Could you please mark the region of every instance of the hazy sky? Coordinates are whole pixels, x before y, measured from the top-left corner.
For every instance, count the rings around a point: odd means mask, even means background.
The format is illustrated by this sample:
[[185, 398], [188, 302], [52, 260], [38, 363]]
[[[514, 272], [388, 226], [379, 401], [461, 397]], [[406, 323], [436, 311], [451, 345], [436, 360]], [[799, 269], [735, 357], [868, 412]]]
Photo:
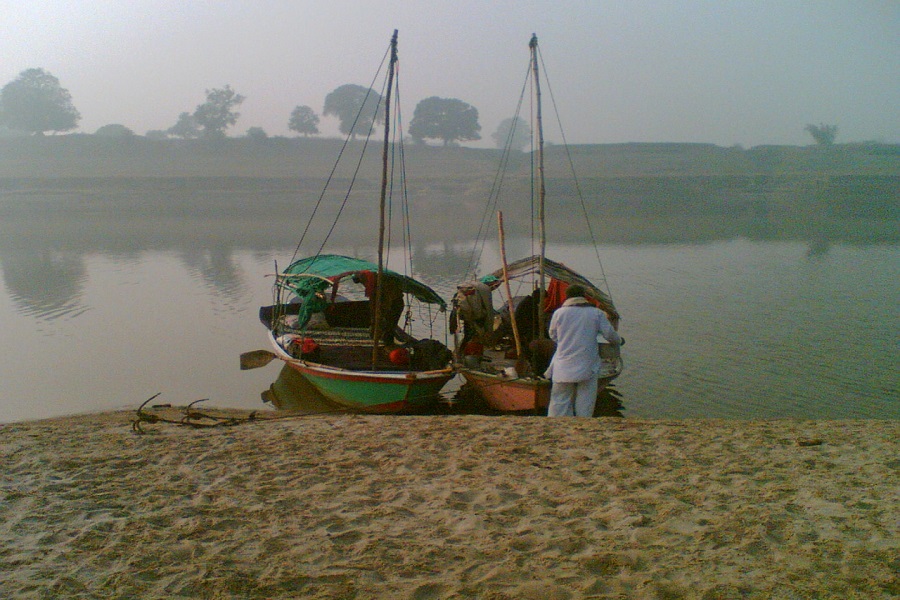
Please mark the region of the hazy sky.
[[[0, 87], [28, 68], [43, 68], [59, 78], [82, 115], [80, 130], [91, 133], [104, 124], [120, 123], [139, 133], [173, 126], [180, 112], [191, 111], [205, 99], [204, 90], [229, 85], [246, 97], [238, 123], [228, 134], [241, 135], [255, 125], [272, 135], [286, 135], [290, 111], [297, 105], [310, 105], [320, 115], [326, 94], [346, 82], [369, 86], [395, 28], [399, 30], [401, 100], [406, 127], [419, 100], [431, 96], [460, 99], [479, 109], [483, 145], [489, 145], [499, 121], [513, 114], [527, 68], [529, 36], [536, 33], [566, 135], [569, 143], [670, 142], [709, 142], [721, 145], [810, 144], [813, 140], [803, 129], [807, 123], [838, 125], [838, 142], [873, 140], [900, 143], [900, 0], [678, 0], [450, 0], [261, 0], [235, 1], [147, 0], [0, 0]], [[320, 127], [326, 135], [336, 135], [336, 120], [323, 117]]]

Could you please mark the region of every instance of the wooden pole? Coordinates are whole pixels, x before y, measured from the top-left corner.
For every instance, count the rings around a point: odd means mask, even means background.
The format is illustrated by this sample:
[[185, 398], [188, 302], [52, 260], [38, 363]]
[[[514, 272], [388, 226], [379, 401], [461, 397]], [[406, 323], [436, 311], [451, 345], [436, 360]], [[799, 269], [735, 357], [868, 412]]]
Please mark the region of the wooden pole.
[[545, 213], [545, 186], [543, 149], [544, 143], [542, 121], [541, 96], [538, 62], [538, 43], [536, 34], [533, 34], [530, 44], [532, 68], [536, 102], [536, 124], [538, 144], [537, 153], [538, 162], [539, 218], [540, 249], [539, 270], [538, 339], [545, 339], [546, 319], [544, 311], [546, 294], [544, 261], [546, 252]]
[[516, 349], [516, 359], [522, 358], [522, 349], [520, 336], [515, 316], [515, 312], [508, 275], [508, 269], [505, 248], [505, 236], [504, 232], [502, 212], [498, 210], [498, 223], [500, 252], [503, 271], [503, 280], [507, 297], [507, 301]]
[[397, 43], [398, 31], [394, 30], [391, 42], [391, 52], [385, 101], [384, 139], [382, 176], [380, 200], [380, 217], [378, 251], [378, 269], [376, 277], [376, 287], [375, 298], [369, 300], [375, 302], [374, 321], [372, 325], [373, 337], [372, 370], [376, 369], [381, 334], [381, 324], [383, 286], [385, 222], [386, 198], [390, 133], [390, 110], [392, 89], [397, 59]]

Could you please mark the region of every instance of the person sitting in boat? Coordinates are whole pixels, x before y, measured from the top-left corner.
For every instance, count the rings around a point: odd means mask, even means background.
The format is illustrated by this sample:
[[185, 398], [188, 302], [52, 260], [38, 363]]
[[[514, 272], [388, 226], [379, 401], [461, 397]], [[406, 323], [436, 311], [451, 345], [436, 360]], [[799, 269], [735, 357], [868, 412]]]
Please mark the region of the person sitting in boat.
[[[531, 294], [526, 296], [517, 296], [513, 297], [514, 316], [522, 345], [527, 348], [532, 341], [547, 335], [547, 326], [549, 322], [549, 315], [544, 321], [544, 336], [539, 336], [539, 306], [540, 290], [535, 288]], [[501, 324], [496, 337], [513, 335], [511, 318], [507, 304], [500, 309]]]
[[355, 273], [352, 280], [363, 285], [365, 296], [370, 299], [370, 331], [374, 341], [377, 329], [380, 336], [380, 341], [386, 345], [393, 345], [395, 331], [402, 316], [405, 306], [402, 288], [397, 281], [390, 277], [382, 277], [381, 302], [382, 309], [380, 322], [376, 320], [377, 289], [376, 285], [377, 275], [371, 271], [366, 270]]
[[463, 336], [456, 353], [458, 354], [472, 341], [483, 346], [491, 344], [494, 324], [494, 314], [491, 291], [489, 286], [479, 281], [472, 281], [458, 286], [458, 290], [454, 297], [450, 318], [450, 331], [455, 334], [458, 330], [458, 322], [462, 320]]

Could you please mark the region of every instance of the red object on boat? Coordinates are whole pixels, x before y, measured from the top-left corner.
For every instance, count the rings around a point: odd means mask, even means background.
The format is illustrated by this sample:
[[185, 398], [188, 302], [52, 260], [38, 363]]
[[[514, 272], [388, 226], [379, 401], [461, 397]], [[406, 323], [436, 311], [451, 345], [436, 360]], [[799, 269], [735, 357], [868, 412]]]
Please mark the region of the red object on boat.
[[392, 364], [397, 365], [408, 365], [410, 362], [410, 356], [409, 351], [405, 348], [397, 348], [389, 351], [389, 359]]
[[568, 283], [559, 280], [555, 278], [551, 278], [545, 296], [545, 301], [543, 309], [545, 313], [551, 313], [561, 306], [565, 300], [565, 291], [568, 287]]
[[301, 350], [302, 354], [311, 354], [315, 352], [319, 348], [319, 344], [310, 338], [304, 338], [301, 344]]

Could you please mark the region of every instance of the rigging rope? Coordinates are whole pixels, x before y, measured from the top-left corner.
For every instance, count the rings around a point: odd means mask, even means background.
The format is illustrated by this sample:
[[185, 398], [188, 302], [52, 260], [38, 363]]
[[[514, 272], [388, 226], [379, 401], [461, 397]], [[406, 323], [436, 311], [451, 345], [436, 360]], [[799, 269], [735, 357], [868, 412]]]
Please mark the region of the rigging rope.
[[466, 275], [471, 274], [472, 279], [476, 278], [478, 264], [480, 263], [487, 237], [486, 230], [493, 221], [494, 214], [500, 205], [501, 191], [512, 153], [512, 145], [522, 106], [530, 78], [531, 70], [529, 64], [520, 94], [510, 129], [504, 144], [499, 165], [494, 177], [485, 208], [481, 218], [474, 248], [466, 270]]
[[613, 298], [605, 273], [599, 251], [595, 234], [588, 213], [579, 181], [576, 174], [572, 157], [562, 124], [558, 109], [542, 55], [538, 46], [537, 50], [538, 56], [544, 75], [559, 129], [562, 139], [565, 152], [582, 210], [589, 232], [594, 250], [601, 273], [603, 284], [606, 288], [606, 292], [612, 302]]
[[[328, 190], [337, 169], [351, 140], [355, 135], [356, 126], [360, 119], [371, 95], [373, 86], [380, 76], [390, 55], [391, 50], [389, 46], [383, 57], [378, 69], [367, 90], [366, 94], [345, 138], [336, 160], [329, 174], [299, 241], [293, 253], [289, 265], [295, 261], [305, 240], [307, 234]], [[379, 97], [373, 112], [372, 124], [367, 133], [350, 185], [337, 214], [315, 256], [319, 256], [335, 228], [342, 212], [346, 205], [360, 169], [365, 152], [377, 121], [377, 117], [383, 98]], [[383, 92], [386, 83], [381, 86]]]
[[[517, 103], [515, 113], [492, 184], [484, 211], [481, 218], [475, 243], [465, 273], [466, 277], [474, 279], [477, 275], [477, 269], [482, 257], [487, 238], [487, 228], [500, 204], [501, 189], [503, 185], [506, 171], [509, 166], [513, 139], [526, 92], [531, 85], [530, 122], [534, 122], [535, 104], [533, 60], [530, 56], [524, 83]], [[581, 185], [576, 174], [571, 152], [564, 131], [555, 98], [540, 48], [536, 47], [537, 60], [543, 71], [543, 79], [546, 83], [557, 124], [561, 135], [567, 161], [600, 271], [603, 287], [612, 301], [612, 295], [597, 245], [597, 237], [587, 209]], [[536, 160], [536, 146], [535, 137], [538, 133], [533, 129], [531, 133], [530, 181], [531, 207], [531, 254], [537, 254], [535, 250], [536, 190], [535, 182]]]

